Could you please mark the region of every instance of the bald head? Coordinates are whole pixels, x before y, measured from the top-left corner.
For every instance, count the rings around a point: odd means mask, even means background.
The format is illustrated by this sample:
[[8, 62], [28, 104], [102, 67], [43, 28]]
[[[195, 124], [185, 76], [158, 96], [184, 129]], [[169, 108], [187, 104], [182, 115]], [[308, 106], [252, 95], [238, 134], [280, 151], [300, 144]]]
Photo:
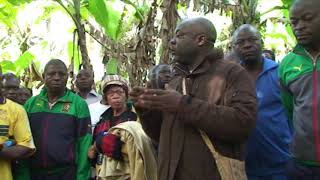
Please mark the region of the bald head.
[[198, 17], [196, 18], [192, 18], [183, 20], [179, 25], [178, 27], [182, 28], [183, 27], [187, 27], [192, 29], [194, 33], [207, 35], [205, 36], [208, 38], [209, 43], [215, 43], [217, 37], [217, 33], [215, 28], [211, 21], [210, 21], [207, 19], [202, 17]]
[[250, 24], [244, 24], [242, 25], [234, 31], [232, 38], [232, 43], [234, 44], [236, 41], [240, 33], [245, 32], [249, 32], [253, 34], [260, 39], [261, 39], [261, 35], [257, 28]]
[[262, 45], [261, 36], [258, 30], [253, 26], [248, 24], [245, 24], [241, 26], [234, 32], [232, 39], [232, 45], [233, 49], [236, 54], [240, 59], [240, 60], [246, 64], [256, 64], [256, 63], [261, 61], [262, 57]]
[[217, 35], [216, 30], [213, 24], [209, 20], [204, 18], [199, 17], [197, 18], [193, 18], [184, 20], [179, 24], [175, 30], [175, 36], [171, 39], [170, 43], [170, 48], [174, 56], [175, 62], [188, 66], [192, 69], [194, 64], [201, 63], [197, 61], [203, 60], [205, 56], [212, 52]]

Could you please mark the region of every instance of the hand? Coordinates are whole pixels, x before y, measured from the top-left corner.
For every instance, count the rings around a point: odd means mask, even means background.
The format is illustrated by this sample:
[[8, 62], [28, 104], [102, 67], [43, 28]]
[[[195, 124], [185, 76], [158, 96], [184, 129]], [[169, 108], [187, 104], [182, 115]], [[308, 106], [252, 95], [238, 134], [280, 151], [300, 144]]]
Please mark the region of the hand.
[[90, 159], [94, 159], [96, 155], [96, 148], [95, 144], [91, 146], [88, 150], [88, 154], [87, 154]]
[[142, 94], [144, 94], [147, 89], [143, 87], [134, 87], [129, 94], [130, 101], [131, 99], [132, 101], [136, 107], [137, 106], [139, 105], [137, 103]]
[[138, 107], [142, 107], [147, 109], [163, 111], [168, 112], [176, 112], [180, 107], [180, 102], [183, 95], [180, 93], [174, 90], [169, 90], [149, 89], [145, 89], [143, 93], [137, 99], [136, 103]]

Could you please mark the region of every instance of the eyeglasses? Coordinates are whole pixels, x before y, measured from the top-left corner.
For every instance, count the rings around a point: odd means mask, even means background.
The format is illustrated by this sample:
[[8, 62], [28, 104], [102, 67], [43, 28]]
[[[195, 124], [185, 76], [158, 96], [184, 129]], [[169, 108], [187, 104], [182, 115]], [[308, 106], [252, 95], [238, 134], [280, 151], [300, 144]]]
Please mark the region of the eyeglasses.
[[107, 96], [114, 95], [115, 94], [119, 95], [123, 95], [125, 92], [125, 91], [121, 89], [116, 89], [118, 90], [109, 90], [106, 92]]

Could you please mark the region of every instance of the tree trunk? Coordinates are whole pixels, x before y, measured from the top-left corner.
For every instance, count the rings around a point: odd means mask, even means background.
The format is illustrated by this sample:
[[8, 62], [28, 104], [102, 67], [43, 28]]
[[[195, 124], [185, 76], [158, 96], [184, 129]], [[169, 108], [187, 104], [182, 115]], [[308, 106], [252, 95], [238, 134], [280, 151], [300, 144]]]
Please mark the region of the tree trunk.
[[90, 59], [88, 53], [86, 42], [86, 34], [84, 26], [81, 22], [80, 9], [80, 0], [73, 0], [75, 10], [74, 19], [76, 21], [75, 24], [77, 28], [78, 40], [78, 46], [79, 44], [82, 60], [83, 68], [86, 69], [91, 69], [92, 71], [92, 66], [90, 63]]
[[170, 45], [170, 41], [174, 34], [174, 31], [176, 27], [177, 21], [179, 17], [176, 6], [177, 6], [178, 1], [176, 0], [164, 0], [162, 4], [161, 5], [161, 9], [163, 13], [162, 22], [161, 26], [160, 37], [162, 41], [162, 48], [161, 46], [162, 52], [160, 62], [162, 63], [166, 63], [166, 64], [170, 63], [170, 51], [169, 49]]

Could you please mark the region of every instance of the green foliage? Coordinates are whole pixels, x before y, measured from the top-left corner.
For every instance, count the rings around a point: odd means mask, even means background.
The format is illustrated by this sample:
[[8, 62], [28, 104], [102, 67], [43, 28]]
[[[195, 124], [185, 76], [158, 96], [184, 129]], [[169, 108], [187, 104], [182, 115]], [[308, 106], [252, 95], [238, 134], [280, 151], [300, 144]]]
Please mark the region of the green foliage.
[[16, 74], [19, 75], [23, 72], [25, 68], [27, 68], [30, 64], [35, 58], [33, 54], [32, 54], [28, 51], [25, 52], [16, 60], [14, 64], [15, 64], [16, 68]]
[[8, 28], [12, 28], [13, 25], [15, 21], [17, 13], [17, 9], [14, 6], [14, 5], [5, 0], [0, 0], [0, 23], [1, 23], [5, 24]]
[[12, 28], [13, 25], [16, 19], [16, 17], [18, 10], [19, 6], [26, 4], [24, 3], [29, 3], [33, 0], [0, 0], [0, 23], [2, 23], [6, 25], [7, 27]]
[[69, 60], [70, 64], [73, 57], [74, 69], [72, 69], [76, 72], [78, 72], [81, 62], [81, 56], [79, 52], [78, 48], [75, 44], [75, 47], [72, 41], [71, 41], [69, 42], [68, 43], [68, 54], [69, 58], [70, 62]]
[[6, 60], [2, 61], [1, 62], [1, 66], [3, 73], [10, 72], [14, 72], [16, 71], [16, 67], [14, 63], [10, 61]]
[[109, 1], [101, 0], [89, 0], [88, 3], [88, 9], [90, 13], [95, 19], [104, 29], [106, 34], [111, 38], [115, 40], [118, 39], [117, 32], [118, 27], [120, 19], [121, 19], [121, 15], [118, 11], [113, 8], [113, 2]]
[[48, 6], [44, 7], [44, 11], [43, 11], [42, 15], [39, 16], [35, 21], [36, 24], [39, 24], [42, 20], [47, 19], [49, 19], [52, 14], [53, 13], [58, 11], [66, 13], [61, 6], [60, 6], [56, 4], [49, 4]]
[[295, 1], [293, 0], [282, 0], [282, 3], [286, 9], [289, 9], [293, 3]]
[[22, 4], [31, 2], [33, 0], [7, 0], [8, 2], [15, 6], [17, 6], [22, 5]]
[[106, 73], [110, 75], [114, 74], [118, 74], [118, 61], [115, 59], [110, 59], [106, 65]]
[[28, 51], [26, 51], [14, 62], [8, 60], [4, 60], [0, 62], [1, 67], [4, 72], [13, 72], [18, 76], [22, 74], [25, 68], [27, 68], [35, 58], [33, 54]]

